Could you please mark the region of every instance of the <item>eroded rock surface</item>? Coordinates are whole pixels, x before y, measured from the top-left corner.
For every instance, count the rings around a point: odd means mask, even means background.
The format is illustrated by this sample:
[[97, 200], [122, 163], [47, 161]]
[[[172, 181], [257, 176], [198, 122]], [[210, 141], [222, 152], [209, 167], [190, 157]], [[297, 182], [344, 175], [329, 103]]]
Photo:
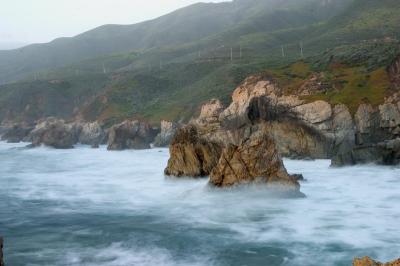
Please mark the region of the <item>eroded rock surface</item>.
[[180, 126], [178, 123], [163, 120], [162, 122], [161, 120], [161, 131], [156, 137], [154, 141], [154, 146], [157, 147], [165, 147], [169, 146], [171, 142], [173, 137]]
[[353, 266], [400, 266], [400, 259], [398, 259], [394, 261], [386, 263], [383, 263], [375, 261], [369, 257], [365, 257], [361, 258], [355, 258], [353, 261]]
[[209, 175], [211, 171], [217, 163], [220, 157], [222, 148], [219, 144], [208, 140], [201, 137], [198, 132], [196, 127], [192, 125], [188, 125], [178, 130], [172, 141], [170, 148], [170, 158], [166, 169], [165, 170], [165, 175], [172, 176], [182, 177], [180, 176], [199, 177]]
[[59, 149], [66, 149], [73, 148], [73, 145], [76, 144], [77, 134], [75, 125], [66, 124], [64, 120], [53, 118], [50, 118], [38, 123], [34, 129], [29, 133], [28, 139], [32, 142], [32, 146], [37, 146], [44, 145], [52, 147]]
[[215, 186], [219, 187], [223, 187], [256, 182], [275, 186], [291, 191], [298, 192], [300, 187], [295, 177], [290, 176], [287, 172], [284, 166], [274, 141], [269, 135], [262, 131], [256, 131], [249, 139], [245, 139], [239, 146], [229, 145], [223, 149], [222, 154], [217, 165], [212, 171], [210, 177], [210, 183]]
[[21, 124], [15, 124], [4, 128], [1, 136], [1, 140], [7, 141], [9, 143], [17, 143], [26, 140], [27, 137], [34, 127], [31, 125], [23, 123], [19, 123]]
[[89, 145], [93, 147], [98, 147], [103, 141], [106, 136], [106, 133], [98, 122], [95, 122], [91, 123], [84, 123], [79, 126], [81, 126], [78, 139], [78, 142], [82, 144]]
[[128, 121], [128, 120], [121, 123], [110, 128], [109, 132], [108, 145], [108, 150], [114, 150], [137, 149], [150, 149], [150, 144], [154, 138], [157, 133], [149, 124], [137, 120], [133, 121]]

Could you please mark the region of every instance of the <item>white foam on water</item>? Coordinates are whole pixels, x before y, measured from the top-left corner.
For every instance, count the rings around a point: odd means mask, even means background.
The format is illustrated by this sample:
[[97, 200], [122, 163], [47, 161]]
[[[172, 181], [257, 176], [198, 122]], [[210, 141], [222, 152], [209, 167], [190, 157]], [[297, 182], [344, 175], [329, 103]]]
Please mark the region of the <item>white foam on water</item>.
[[[81, 146], [72, 150], [57, 150], [48, 148], [22, 149], [23, 144], [8, 144], [0, 142], [0, 193], [6, 193], [9, 197], [26, 201], [53, 201], [58, 203], [46, 209], [47, 214], [100, 213], [115, 214], [132, 213], [159, 217], [160, 222], [186, 224], [192, 228], [222, 229], [231, 232], [231, 241], [238, 243], [281, 244], [290, 243], [292, 253], [296, 254], [287, 265], [307, 265], [316, 254], [325, 253], [329, 255], [320, 265], [332, 265], [332, 261], [349, 255], [344, 253], [327, 251], [331, 245], [337, 244], [354, 249], [372, 250], [379, 260], [390, 260], [399, 256], [400, 244], [400, 168], [370, 165], [340, 168], [331, 168], [328, 160], [306, 161], [284, 160], [289, 173], [302, 173], [307, 181], [302, 183], [301, 191], [308, 197], [301, 199], [288, 199], [270, 198], [264, 187], [251, 187], [223, 190], [210, 189], [207, 185], [207, 179], [185, 179], [165, 178], [163, 174], [168, 158], [168, 149], [156, 149], [141, 151], [108, 152], [104, 146], [97, 149]], [[71, 259], [70, 265], [95, 265], [81, 261], [85, 254], [91, 254], [100, 261], [108, 261], [103, 265], [175, 265], [179, 263], [171, 257], [167, 249], [154, 247], [154, 249], [125, 247], [121, 242], [101, 250], [85, 249], [71, 252], [63, 260]], [[181, 263], [191, 264], [202, 263], [201, 260]]]

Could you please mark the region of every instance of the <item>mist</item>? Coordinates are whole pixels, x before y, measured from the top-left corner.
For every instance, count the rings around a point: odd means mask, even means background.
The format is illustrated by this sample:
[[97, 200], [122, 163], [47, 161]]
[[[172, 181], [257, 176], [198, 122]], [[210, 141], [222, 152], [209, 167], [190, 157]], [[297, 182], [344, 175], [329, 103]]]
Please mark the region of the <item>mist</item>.
[[29, 43], [41, 43], [48, 42], [59, 37], [71, 37], [86, 31], [105, 24], [131, 24], [155, 18], [175, 10], [197, 2], [223, 2], [223, 0], [209, 0], [205, 1], [195, 0], [153, 0], [149, 1], [131, 0], [87, 0], [83, 1], [77, 0], [38, 0], [32, 1], [18, 0], [8, 1], [2, 1], [2, 6], [0, 10], [0, 49], [8, 49], [17, 48]]

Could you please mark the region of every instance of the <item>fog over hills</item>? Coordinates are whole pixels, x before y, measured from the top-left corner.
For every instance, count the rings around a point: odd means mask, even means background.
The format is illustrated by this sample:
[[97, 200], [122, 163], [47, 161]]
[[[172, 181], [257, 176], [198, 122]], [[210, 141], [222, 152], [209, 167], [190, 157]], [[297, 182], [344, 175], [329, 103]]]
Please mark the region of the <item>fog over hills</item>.
[[[398, 49], [397, 40], [400, 34], [400, 2], [396, 0], [250, 0], [236, 0], [232, 2], [194, 4], [153, 20], [131, 25], [105, 25], [71, 38], [61, 38], [45, 44], [36, 44], [9, 51], [0, 51], [0, 84], [14, 83], [0, 86], [0, 119], [33, 119], [53, 115], [68, 117], [79, 111], [86, 119], [97, 119], [114, 121], [133, 116], [144, 117], [156, 122], [160, 119], [178, 119], [190, 117], [201, 102], [216, 96], [228, 103], [233, 88], [249, 75], [270, 68], [288, 65], [299, 60], [318, 61], [317, 67], [324, 65], [333, 54], [342, 56], [344, 61], [351, 55], [354, 62], [367, 62], [374, 67], [383, 66], [392, 60]], [[377, 48], [367, 43], [390, 39]]]

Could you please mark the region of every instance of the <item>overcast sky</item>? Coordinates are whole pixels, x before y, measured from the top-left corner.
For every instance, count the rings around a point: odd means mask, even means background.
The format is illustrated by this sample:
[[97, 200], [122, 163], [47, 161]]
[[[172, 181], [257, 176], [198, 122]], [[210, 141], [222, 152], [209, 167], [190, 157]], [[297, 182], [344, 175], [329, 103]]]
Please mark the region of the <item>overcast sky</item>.
[[73, 36], [98, 26], [105, 24], [130, 24], [154, 18], [185, 6], [198, 2], [222, 2], [225, 0], [114, 0], [0, 0], [0, 43], [6, 43], [14, 45], [17, 43], [30, 43], [47, 42], [59, 37], [66, 37]]

